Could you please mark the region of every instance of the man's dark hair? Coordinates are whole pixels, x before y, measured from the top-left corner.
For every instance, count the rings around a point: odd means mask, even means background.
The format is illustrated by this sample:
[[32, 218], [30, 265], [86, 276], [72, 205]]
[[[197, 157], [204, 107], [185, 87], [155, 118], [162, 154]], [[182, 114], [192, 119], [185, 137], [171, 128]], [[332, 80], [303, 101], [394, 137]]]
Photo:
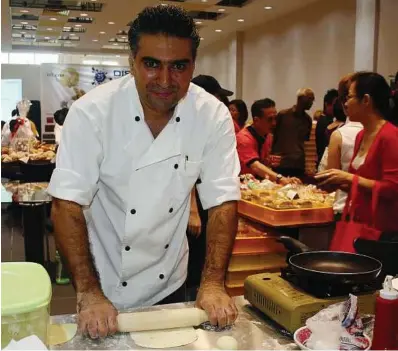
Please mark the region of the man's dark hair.
[[329, 89], [324, 96], [323, 104], [325, 110], [327, 104], [329, 105], [334, 104], [335, 100], [338, 98], [338, 90], [336, 89]]
[[188, 38], [192, 40], [192, 55], [194, 60], [195, 60], [200, 41], [200, 36], [193, 20], [183, 8], [172, 5], [157, 5], [159, 6], [147, 7], [138, 14], [137, 18], [131, 24], [128, 35], [129, 37], [129, 44], [134, 57], [137, 55], [139, 44], [140, 36], [146, 34], [153, 35], [162, 34], [168, 36], [182, 38]]
[[261, 110], [268, 108], [275, 107], [275, 103], [273, 100], [269, 98], [265, 98], [265, 99], [258, 100], [253, 103], [251, 107], [251, 113], [253, 118], [255, 117], [259, 117], [260, 119], [263, 115], [263, 111]]

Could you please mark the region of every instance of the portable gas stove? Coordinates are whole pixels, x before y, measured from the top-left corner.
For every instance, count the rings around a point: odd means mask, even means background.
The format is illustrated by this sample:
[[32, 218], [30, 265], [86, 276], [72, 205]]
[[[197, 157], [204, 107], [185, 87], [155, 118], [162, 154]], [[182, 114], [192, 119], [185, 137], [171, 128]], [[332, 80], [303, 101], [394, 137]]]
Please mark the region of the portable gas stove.
[[376, 293], [378, 286], [378, 281], [370, 285], [331, 285], [330, 283], [308, 279], [304, 279], [295, 275], [289, 268], [283, 269], [281, 273], [266, 273], [258, 274], [247, 277], [244, 284], [245, 292], [245, 297], [253, 306], [257, 308], [274, 321], [293, 334], [299, 328], [305, 325], [306, 320], [328, 306], [335, 303], [347, 300], [349, 292], [358, 296], [359, 313], [364, 314], [373, 314], [375, 305]]

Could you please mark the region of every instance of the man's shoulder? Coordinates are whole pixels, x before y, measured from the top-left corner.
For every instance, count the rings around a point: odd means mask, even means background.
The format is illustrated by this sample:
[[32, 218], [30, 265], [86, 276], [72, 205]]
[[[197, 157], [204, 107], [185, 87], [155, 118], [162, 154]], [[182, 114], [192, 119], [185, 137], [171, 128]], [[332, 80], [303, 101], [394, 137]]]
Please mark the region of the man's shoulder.
[[283, 116], [292, 115], [294, 112], [294, 108], [292, 107], [284, 109], [283, 109], [278, 112], [278, 116], [280, 117]]
[[250, 136], [250, 131], [249, 133], [248, 127], [246, 127], [244, 128], [236, 134], [236, 137], [242, 139], [240, 138], [245, 138], [249, 136]]
[[120, 95], [120, 93], [129, 87], [133, 81], [132, 77], [129, 75], [124, 77], [123, 77], [101, 85], [93, 89], [88, 92], [83, 96], [73, 103], [74, 107], [81, 108], [79, 109], [92, 108], [90, 107], [106, 104], [112, 102]]
[[238, 133], [237, 133], [236, 137], [238, 145], [241, 144], [245, 144], [245, 145], [253, 143], [255, 140], [249, 129], [249, 127], [245, 127]]
[[207, 92], [202, 88], [192, 83], [191, 83], [188, 89], [187, 96], [186, 98], [197, 107], [217, 108], [221, 105], [225, 105], [213, 95]]
[[224, 121], [226, 119], [231, 119], [232, 124], [232, 118], [230, 117], [228, 108], [222, 102], [212, 95], [208, 93], [203, 89], [196, 85], [191, 83], [187, 93], [186, 98], [185, 104], [189, 106], [197, 116], [198, 118], [207, 120], [212, 123], [216, 123], [220, 121]]

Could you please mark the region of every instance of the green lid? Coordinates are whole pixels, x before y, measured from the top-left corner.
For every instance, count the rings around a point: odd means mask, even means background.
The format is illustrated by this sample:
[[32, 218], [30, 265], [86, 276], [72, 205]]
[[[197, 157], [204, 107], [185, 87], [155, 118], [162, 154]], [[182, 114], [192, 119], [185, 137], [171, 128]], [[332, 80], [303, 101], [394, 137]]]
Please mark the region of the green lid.
[[7, 316], [22, 313], [30, 312], [45, 306], [50, 303], [52, 292], [52, 287], [50, 278], [44, 267], [38, 264], [29, 262], [9, 262], [5, 263], [1, 263], [1, 316]]

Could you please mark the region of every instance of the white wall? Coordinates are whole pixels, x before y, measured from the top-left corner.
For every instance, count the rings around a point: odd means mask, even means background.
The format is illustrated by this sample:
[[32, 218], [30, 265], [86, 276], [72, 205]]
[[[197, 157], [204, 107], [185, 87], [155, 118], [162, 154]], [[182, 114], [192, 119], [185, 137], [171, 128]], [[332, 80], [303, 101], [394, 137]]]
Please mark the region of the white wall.
[[194, 76], [201, 74], [204, 74], [214, 76], [219, 82], [222, 87], [235, 92], [236, 90], [236, 64], [237, 66], [236, 57], [237, 57], [236, 52], [237, 48], [236, 39], [236, 35], [232, 35], [209, 45], [203, 48], [199, 48]]
[[381, 0], [380, 5], [380, 23], [379, 32], [377, 70], [386, 77], [391, 74], [395, 75], [398, 70], [398, 0]]
[[322, 108], [323, 96], [326, 90], [337, 86], [339, 78], [353, 70], [354, 59], [356, 0], [335, 0], [333, 1], [321, 1], [292, 13], [285, 17], [265, 24], [261, 27], [251, 29], [245, 33], [244, 42], [243, 65], [243, 99], [250, 105], [254, 100], [266, 97], [271, 97], [276, 101], [278, 109], [290, 107], [295, 103], [295, 95], [298, 88], [307, 87], [314, 89], [316, 96], [316, 103], [312, 110]]
[[1, 67], [1, 79], [22, 79], [22, 93], [23, 97], [32, 100], [40, 100], [40, 66], [36, 65], [2, 64]]

